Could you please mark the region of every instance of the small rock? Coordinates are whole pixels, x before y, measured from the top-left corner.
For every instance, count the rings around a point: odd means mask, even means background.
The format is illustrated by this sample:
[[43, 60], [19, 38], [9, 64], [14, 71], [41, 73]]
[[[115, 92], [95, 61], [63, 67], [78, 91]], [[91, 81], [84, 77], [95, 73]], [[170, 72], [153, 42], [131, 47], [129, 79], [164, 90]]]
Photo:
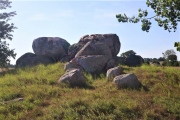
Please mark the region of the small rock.
[[122, 75], [116, 76], [113, 81], [114, 84], [117, 85], [118, 88], [127, 88], [138, 89], [142, 87], [142, 85], [134, 74], [124, 74]]
[[107, 71], [106, 76], [106, 77], [108, 80], [109, 81], [113, 79], [115, 79], [113, 78], [119, 75], [123, 74], [123, 69], [119, 66], [116, 67], [112, 68]]
[[67, 72], [63, 75], [62, 75], [58, 81], [58, 83], [62, 83], [61, 82], [68, 84], [72, 87], [79, 86], [77, 87], [82, 87], [86, 85], [87, 78], [86, 80], [86, 78], [80, 69], [74, 69], [72, 70], [71, 70]]

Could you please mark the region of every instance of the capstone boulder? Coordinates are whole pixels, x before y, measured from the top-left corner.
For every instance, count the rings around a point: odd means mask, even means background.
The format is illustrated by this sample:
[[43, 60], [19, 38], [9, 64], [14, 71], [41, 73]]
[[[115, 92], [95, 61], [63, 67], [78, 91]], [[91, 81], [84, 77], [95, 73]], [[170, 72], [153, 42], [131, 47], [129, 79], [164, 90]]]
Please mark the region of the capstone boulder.
[[33, 50], [36, 55], [40, 55], [53, 58], [55, 59], [59, 59], [57, 60], [62, 59], [60, 58], [64, 56], [67, 55], [68, 51], [68, 48], [70, 45], [67, 41], [61, 38], [57, 37], [42, 37], [35, 39], [33, 42], [32, 46]]
[[94, 34], [90, 35], [86, 35], [82, 37], [81, 38], [78, 43], [85, 44], [90, 41], [94, 41], [104, 43], [110, 48], [112, 56], [114, 57], [119, 53], [121, 45], [119, 38], [116, 34]]
[[109, 59], [113, 58], [112, 57], [111, 51], [108, 46], [104, 43], [99, 42], [89, 41], [90, 42], [86, 43], [86, 45], [82, 48], [81, 49], [75, 56], [76, 57], [80, 56], [93, 55], [104, 55]]

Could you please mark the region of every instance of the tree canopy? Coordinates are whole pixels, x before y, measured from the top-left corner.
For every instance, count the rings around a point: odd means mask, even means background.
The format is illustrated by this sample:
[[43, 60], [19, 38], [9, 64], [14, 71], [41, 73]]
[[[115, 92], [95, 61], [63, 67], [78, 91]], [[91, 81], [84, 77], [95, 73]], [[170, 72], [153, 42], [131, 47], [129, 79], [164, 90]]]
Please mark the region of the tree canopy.
[[177, 56], [175, 55], [169, 55], [168, 58], [168, 60], [175, 61], [177, 61]]
[[131, 55], [135, 55], [137, 53], [132, 50], [128, 50], [130, 51], [127, 51], [121, 54], [121, 57], [126, 57], [124, 58], [131, 56]]
[[125, 22], [136, 23], [141, 22], [142, 24], [141, 28], [142, 28], [143, 31], [149, 32], [149, 31], [151, 27], [151, 23], [152, 25], [151, 19], [153, 19], [157, 22], [159, 26], [164, 28], [164, 30], [168, 30], [170, 33], [173, 29], [174, 33], [177, 29], [178, 22], [180, 22], [180, 0], [147, 0], [146, 3], [146, 5], [154, 10], [155, 15], [150, 17], [148, 16], [148, 12], [147, 10], [143, 10], [139, 9], [138, 12], [139, 12], [137, 17], [133, 16], [134, 17], [129, 17], [125, 14], [117, 14], [116, 17], [117, 18], [119, 22]]
[[170, 50], [166, 50], [163, 54], [162, 52], [164, 58], [167, 59], [168, 59], [168, 56], [172, 55], [176, 55], [175, 51], [172, 49], [168, 49]]
[[[147, 10], [143, 10], [139, 9], [138, 11], [138, 15], [136, 18], [135, 16], [129, 17], [125, 14], [117, 14], [116, 17], [117, 18], [119, 22], [128, 23], [137, 23], [141, 22], [142, 23], [141, 28], [144, 31], [149, 32], [150, 29], [152, 25], [152, 21], [150, 20], [154, 19], [157, 22], [159, 27], [163, 27], [165, 29], [163, 30], [168, 30], [169, 32], [174, 31], [174, 32], [177, 30], [178, 22], [180, 22], [180, 0], [146, 0], [146, 6], [152, 8], [155, 14], [153, 15], [155, 16], [148, 16], [148, 12]], [[180, 43], [178, 42], [176, 42], [175, 45], [176, 48], [177, 46], [177, 51], [180, 51]]]
[[[0, 13], [0, 68], [2, 67], [6, 67], [7, 64], [10, 63], [10, 57], [15, 58], [16, 54], [15, 55], [14, 50], [9, 48], [9, 44], [5, 41], [10, 40], [12, 40], [13, 36], [12, 33], [16, 28], [13, 23], [9, 23], [9, 22], [14, 15], [16, 15], [16, 12], [4, 12]], [[0, 9], [1, 11], [8, 8], [11, 8], [10, 4], [12, 3], [8, 0], [0, 0]]]

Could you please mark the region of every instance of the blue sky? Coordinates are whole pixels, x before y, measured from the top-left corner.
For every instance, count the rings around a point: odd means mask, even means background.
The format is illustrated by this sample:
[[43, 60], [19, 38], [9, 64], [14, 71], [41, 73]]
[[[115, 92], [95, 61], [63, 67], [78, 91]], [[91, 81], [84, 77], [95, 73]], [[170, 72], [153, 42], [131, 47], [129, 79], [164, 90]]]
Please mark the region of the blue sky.
[[[11, 0], [13, 1], [11, 9], [8, 9], [8, 11], [16, 11], [17, 15], [10, 20], [19, 28], [14, 31], [13, 36], [14, 34], [13, 40], [9, 42], [10, 44], [10, 48], [15, 50], [17, 54], [16, 59], [22, 55], [27, 52], [33, 52], [32, 48], [32, 44], [33, 40], [39, 37], [60, 37], [68, 41], [70, 44], [77, 43], [82, 36], [88, 34], [101, 34], [114, 33], [118, 35], [121, 43], [121, 47], [119, 55], [124, 52], [129, 50], [133, 50], [139, 55], [145, 58], [157, 58], [162, 57], [162, 53], [168, 49], [172, 49], [177, 50], [173, 47], [175, 42], [180, 41], [180, 32], [178, 29], [175, 33], [173, 32], [169, 33], [168, 31], [164, 31], [164, 29], [157, 26], [157, 23], [153, 22], [152, 27], [149, 33], [143, 32], [141, 29], [141, 24], [119, 23], [116, 18], [115, 15], [119, 13], [126, 13], [128, 16], [137, 15], [138, 8], [147, 9], [150, 11], [149, 16], [153, 15], [153, 11], [149, 8], [146, 7], [145, 0], [129, 0], [123, 1], [103, 0], [99, 1], [91, 0], [92, 1], [64, 0], [43, 0]], [[180, 58], [180, 53], [176, 52], [179, 60]], [[15, 64], [16, 60], [12, 60], [11, 63]]]

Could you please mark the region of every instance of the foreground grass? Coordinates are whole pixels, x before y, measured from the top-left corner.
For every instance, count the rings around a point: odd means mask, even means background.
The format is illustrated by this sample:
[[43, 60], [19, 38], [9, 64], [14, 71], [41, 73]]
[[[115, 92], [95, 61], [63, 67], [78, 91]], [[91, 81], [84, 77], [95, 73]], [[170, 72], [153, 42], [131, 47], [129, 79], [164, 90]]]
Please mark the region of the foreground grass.
[[[137, 120], [135, 119], [152, 120], [156, 119], [159, 120], [172, 120], [176, 120], [180, 119], [180, 98], [179, 94], [180, 88], [180, 72], [178, 69], [171, 67], [157, 67], [149, 66], [133, 67], [129, 67], [123, 66], [125, 73], [135, 73], [144, 86], [148, 88], [148, 91], [143, 90], [128, 90], [130, 89], [119, 90], [114, 86], [113, 86], [111, 82], [107, 82], [106, 78], [102, 75], [98, 78], [94, 78], [90, 75], [86, 75], [91, 86], [87, 88], [69, 88], [68, 86], [64, 85], [57, 84], [57, 80], [65, 73], [63, 69], [64, 65], [60, 63], [56, 63], [58, 64], [46, 66], [40, 65], [36, 67], [23, 69], [12, 70], [4, 74], [0, 74], [0, 120], [54, 120], [73, 120], [78, 119], [83, 120], [111, 120], [109, 119], [118, 120]], [[12, 102], [10, 101], [17, 98], [23, 98], [23, 101]]]

